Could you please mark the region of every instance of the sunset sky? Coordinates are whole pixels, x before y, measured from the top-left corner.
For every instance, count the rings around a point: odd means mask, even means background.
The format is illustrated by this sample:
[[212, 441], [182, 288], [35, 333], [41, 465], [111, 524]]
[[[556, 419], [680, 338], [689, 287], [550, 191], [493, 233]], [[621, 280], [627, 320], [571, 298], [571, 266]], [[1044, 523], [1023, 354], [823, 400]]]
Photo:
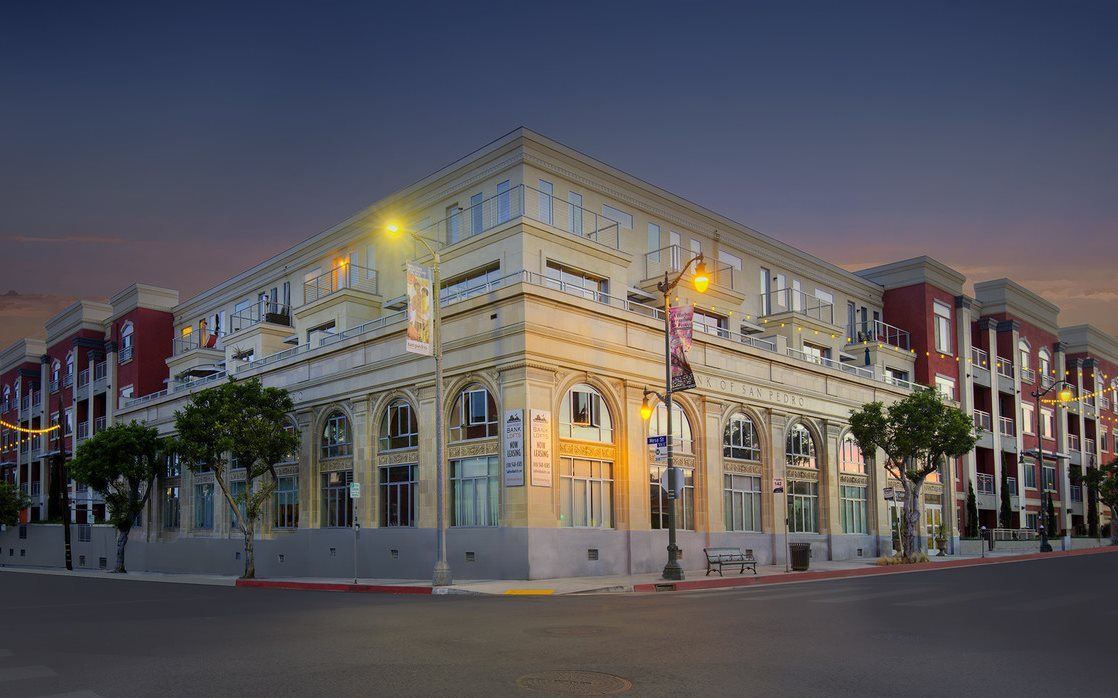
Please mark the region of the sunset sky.
[[1062, 325], [1089, 321], [1118, 335], [1118, 286], [1113, 272], [1118, 246], [1118, 2], [939, 2], [710, 4], [649, 2], [431, 4], [233, 3], [91, 3], [63, 10], [64, 3], [6, 3], [0, 16], [0, 345], [41, 331], [42, 321], [76, 297], [102, 299], [136, 280], [180, 289], [184, 299], [286, 248], [521, 124], [818, 256], [852, 269], [927, 253], [980, 280], [1008, 275], [1060, 305]]

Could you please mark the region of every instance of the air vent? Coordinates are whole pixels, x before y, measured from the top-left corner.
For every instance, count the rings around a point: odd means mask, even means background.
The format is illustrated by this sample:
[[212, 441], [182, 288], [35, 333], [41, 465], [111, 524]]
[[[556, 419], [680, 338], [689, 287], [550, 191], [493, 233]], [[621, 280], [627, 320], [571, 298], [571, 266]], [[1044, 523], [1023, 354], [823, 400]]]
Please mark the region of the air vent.
[[591, 548], [587, 550], [587, 559], [593, 561], [599, 560], [599, 550], [595, 548]]
[[395, 559], [393, 560], [399, 559], [399, 550], [397, 549], [390, 549], [390, 553], [391, 559]]
[[18, 538], [21, 539], [27, 539], [28, 535], [28, 529], [27, 525], [19, 525]]
[[98, 561], [99, 569], [107, 569], [107, 557], [99, 557]]
[[329, 553], [330, 557], [336, 557], [336, 553], [337, 551], [335, 547], [330, 547], [329, 549]]
[[236, 553], [235, 551], [235, 560], [240, 560], [241, 558], [241, 554], [238, 550]]
[[863, 557], [864, 553], [862, 548], [858, 548], [857, 551], [857, 556], [859, 557]]
[[465, 558], [466, 562], [475, 562], [476, 558], [475, 552], [471, 551], [467, 551], [465, 554]]
[[79, 566], [83, 568], [86, 564], [86, 556], [84, 555], [80, 555], [79, 558]]
[[278, 561], [281, 564], [285, 562], [285, 554], [281, 553], [277, 555]]

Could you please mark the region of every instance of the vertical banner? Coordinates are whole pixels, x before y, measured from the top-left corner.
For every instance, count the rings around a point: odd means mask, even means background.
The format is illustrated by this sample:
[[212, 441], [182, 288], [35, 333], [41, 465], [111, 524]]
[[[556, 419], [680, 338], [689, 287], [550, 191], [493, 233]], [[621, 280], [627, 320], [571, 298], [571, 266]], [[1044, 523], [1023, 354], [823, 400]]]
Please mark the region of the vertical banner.
[[504, 414], [503, 427], [504, 473], [504, 485], [507, 487], [524, 485], [524, 439], [523, 410], [506, 410]]
[[531, 439], [531, 484], [535, 486], [552, 487], [552, 449], [551, 416], [550, 411], [534, 409], [530, 411], [531, 419], [530, 431]]
[[407, 310], [407, 328], [406, 351], [429, 356], [432, 355], [433, 309], [432, 277], [430, 269], [409, 261], [406, 266]]
[[673, 391], [682, 391], [696, 387], [694, 376], [685, 353], [692, 345], [693, 319], [693, 308], [689, 306], [669, 307], [669, 339], [671, 374], [671, 386]]

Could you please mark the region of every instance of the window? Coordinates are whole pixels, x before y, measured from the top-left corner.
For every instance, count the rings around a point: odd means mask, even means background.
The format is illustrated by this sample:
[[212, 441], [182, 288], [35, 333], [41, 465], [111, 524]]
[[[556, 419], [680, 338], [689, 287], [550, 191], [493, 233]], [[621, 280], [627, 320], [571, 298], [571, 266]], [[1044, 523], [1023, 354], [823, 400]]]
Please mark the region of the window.
[[956, 398], [955, 391], [955, 381], [951, 378], [940, 375], [935, 376], [935, 387], [940, 394], [946, 399], [954, 400]]
[[67, 382], [71, 382], [73, 379], [75, 371], [75, 367], [76, 357], [73, 350], [66, 355], [66, 376]]
[[323, 495], [322, 518], [322, 526], [336, 528], [348, 527], [352, 525], [353, 519], [353, 501], [349, 495], [349, 487], [353, 480], [353, 472], [346, 470], [326, 473], [322, 475], [322, 491]]
[[657, 223], [648, 222], [647, 238], [649, 254], [648, 255], [649, 261], [658, 263], [660, 260], [661, 238], [661, 228]]
[[1046, 378], [1050, 378], [1052, 374], [1051, 360], [1050, 355], [1047, 350], [1042, 348], [1038, 353], [1038, 370], [1042, 377]]
[[323, 429], [321, 447], [321, 458], [327, 458], [343, 457], [352, 455], [352, 448], [348, 418], [341, 411], [335, 411], [327, 419]]
[[724, 505], [725, 527], [727, 531], [761, 531], [761, 481], [759, 477], [734, 474], [725, 474], [724, 479]]
[[497, 184], [497, 218], [496, 223], [499, 224], [508, 221], [511, 217], [510, 180], [505, 180]]
[[1045, 464], [1042, 466], [1044, 487], [1047, 492], [1056, 492], [1057, 490], [1056, 467]]
[[180, 528], [180, 498], [178, 486], [170, 486], [163, 489], [161, 501], [162, 528], [166, 530], [172, 530]]
[[789, 533], [813, 533], [818, 532], [818, 483], [792, 480], [787, 483], [788, 529]]
[[760, 314], [763, 316], [771, 314], [772, 310], [771, 302], [772, 286], [771, 270], [762, 267], [760, 271], [761, 305], [761, 309]]
[[133, 347], [134, 335], [134, 326], [132, 322], [128, 321], [122, 326], [120, 336], [120, 343], [121, 351], [129, 350]]
[[417, 484], [415, 464], [380, 467], [381, 487], [380, 497], [381, 513], [381, 525], [387, 527], [410, 527], [415, 525], [415, 497]]
[[799, 280], [793, 279], [792, 284], [792, 309], [795, 311], [801, 311], [803, 303], [802, 299], [803, 297]]
[[461, 300], [487, 291], [491, 288], [490, 284], [500, 279], [500, 261], [494, 262], [470, 271], [466, 273], [441, 282], [440, 298], [444, 303], [453, 300]]
[[447, 229], [447, 244], [453, 244], [462, 238], [462, 234], [461, 223], [462, 223], [461, 210], [456, 203], [447, 207], [445, 211], [445, 217]]
[[909, 373], [906, 371], [886, 366], [885, 371], [886, 382], [895, 384], [899, 382], [907, 383], [909, 380]]
[[848, 342], [858, 341], [858, 336], [856, 327], [857, 323], [856, 307], [854, 303], [847, 301], [847, 332], [849, 333]]
[[612, 496], [613, 486], [612, 471], [613, 463], [609, 461], [564, 457], [560, 459], [560, 476], [561, 522], [563, 526], [573, 527], [612, 528]]
[[693, 314], [693, 326], [696, 330], [726, 338], [730, 337], [729, 322], [727, 317], [703, 311], [695, 310]]
[[819, 364], [823, 364], [830, 360], [831, 356], [831, 352], [830, 348], [805, 342], [804, 341], [802, 352], [804, 356], [805, 360], [811, 361]]
[[816, 299], [823, 304], [834, 306], [834, 298], [833, 294], [825, 290], [816, 288], [814, 294]]
[[1024, 475], [1024, 487], [1029, 488], [1036, 489], [1037, 483], [1036, 464], [1027, 462], [1022, 464]]
[[1036, 415], [1034, 406], [1023, 402], [1021, 406], [1022, 412], [1022, 429], [1023, 433], [1032, 435], [1035, 434], [1035, 421]]
[[840, 468], [843, 472], [858, 473], [866, 473], [866, 462], [862, 451], [859, 446], [857, 441], [851, 433], [844, 436], [840, 446]]
[[602, 204], [602, 215], [606, 218], [618, 223], [622, 229], [633, 229], [633, 218], [632, 214], [627, 213], [607, 204]]
[[[660, 481], [663, 474], [667, 469], [666, 464], [652, 463], [649, 469], [650, 481], [651, 526], [655, 529], [667, 528], [670, 502], [667, 497], [667, 493], [661, 486]], [[678, 527], [685, 529], [694, 529], [694, 472], [692, 468], [680, 467], [677, 463], [677, 468], [683, 472], [683, 491], [677, 494], [677, 499], [680, 503], [677, 520]], [[673, 402], [672, 409], [672, 439], [673, 449], [676, 454], [691, 454], [695, 451], [691, 426], [680, 405]], [[667, 420], [668, 412], [662, 402], [657, 404], [649, 421], [648, 432], [650, 436], [667, 434]]]
[[53, 392], [58, 390], [60, 383], [61, 363], [56, 360], [52, 363], [51, 372], [51, 391]]
[[560, 437], [607, 443], [613, 443], [612, 421], [611, 416], [599, 392], [589, 385], [579, 384], [570, 389], [560, 409]]
[[1042, 437], [1050, 439], [1054, 437], [1054, 429], [1053, 412], [1045, 409], [1041, 409], [1041, 421]]
[[468, 236], [476, 235], [484, 230], [484, 217], [483, 194], [479, 192], [471, 197], [470, 202], [470, 216], [471, 228], [468, 232]]
[[214, 484], [195, 484], [193, 494], [193, 529], [207, 530], [213, 528], [214, 502]]
[[811, 468], [816, 468], [816, 447], [812, 436], [808, 429], [801, 423], [797, 423], [790, 428], [786, 440], [786, 465], [790, 467]]
[[416, 416], [410, 404], [402, 399], [396, 399], [389, 404], [385, 410], [381, 421], [379, 442], [381, 450], [411, 449], [418, 446], [418, 430]]
[[570, 191], [567, 198], [568, 202], [568, 211], [570, 228], [570, 232], [580, 236], [584, 234], [583, 223], [583, 199], [582, 195], [574, 191]]
[[497, 436], [497, 411], [495, 402], [488, 390], [479, 386], [472, 386], [463, 390], [456, 399], [452, 408], [449, 431], [451, 441], [459, 441]]
[[692, 238], [690, 241], [690, 250], [693, 256], [697, 256], [702, 254], [702, 243], [700, 240]]
[[728, 266], [737, 271], [741, 271], [743, 268], [743, 261], [741, 257], [720, 249], [718, 252], [718, 261]]
[[1039, 519], [1037, 513], [1026, 513], [1026, 527], [1027, 529], [1036, 531], [1039, 530]]
[[782, 308], [788, 308], [788, 296], [786, 275], [782, 273], [777, 273], [775, 276], [775, 288], [777, 305]]
[[608, 280], [552, 261], [548, 261], [545, 268], [546, 276], [546, 285], [564, 292], [605, 303], [609, 288]]
[[452, 507], [454, 519], [453, 526], [499, 526], [499, 508], [498, 504], [499, 480], [499, 459], [494, 455], [472, 458], [451, 460], [451, 493], [453, 498]]
[[867, 488], [860, 486], [849, 486], [843, 485], [841, 489], [841, 519], [844, 533], [853, 534], [867, 534], [866, 510], [867, 496]]
[[274, 511], [273, 524], [275, 528], [287, 529], [298, 527], [299, 509], [298, 474], [280, 476], [277, 480], [277, 485], [274, 497]]
[[554, 187], [552, 183], [541, 178], [538, 182], [539, 188], [538, 194], [539, 204], [539, 220], [549, 225], [553, 223], [553, 199]]
[[[690, 454], [694, 453], [691, 426], [679, 403], [673, 401], [672, 410], [672, 421], [673, 449], [675, 453]], [[667, 411], [663, 403], [659, 401], [649, 420], [648, 427], [649, 436], [667, 434]]]
[[728, 458], [758, 462], [762, 458], [756, 428], [751, 418], [741, 412], [731, 416], [725, 427], [723, 437], [723, 457]]
[[1019, 355], [1018, 359], [1019, 365], [1022, 370], [1030, 369], [1031, 365], [1030, 345], [1026, 341], [1020, 340], [1018, 347]]
[[935, 347], [938, 352], [948, 354], [952, 353], [951, 324], [951, 311], [949, 307], [942, 303], [936, 302], [933, 304], [934, 316], [934, 327]]

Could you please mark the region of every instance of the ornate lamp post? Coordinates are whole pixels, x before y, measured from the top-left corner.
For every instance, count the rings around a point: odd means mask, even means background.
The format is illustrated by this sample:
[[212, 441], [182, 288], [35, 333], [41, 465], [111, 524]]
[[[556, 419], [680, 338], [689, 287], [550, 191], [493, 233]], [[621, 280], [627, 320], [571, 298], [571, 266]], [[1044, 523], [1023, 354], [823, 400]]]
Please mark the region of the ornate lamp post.
[[1070, 383], [1062, 379], [1053, 383], [1044, 389], [1039, 386], [1029, 394], [1035, 399], [1037, 448], [1038, 462], [1040, 466], [1040, 489], [1041, 493], [1038, 523], [1040, 538], [1040, 552], [1051, 552], [1052, 548], [1048, 540], [1047, 527], [1047, 513], [1046, 498], [1051, 496], [1047, 491], [1047, 484], [1044, 477], [1043, 465], [1045, 456], [1043, 442], [1041, 403], [1042, 398], [1058, 388], [1057, 399], [1059, 404], [1064, 405], [1074, 399], [1074, 392]]

